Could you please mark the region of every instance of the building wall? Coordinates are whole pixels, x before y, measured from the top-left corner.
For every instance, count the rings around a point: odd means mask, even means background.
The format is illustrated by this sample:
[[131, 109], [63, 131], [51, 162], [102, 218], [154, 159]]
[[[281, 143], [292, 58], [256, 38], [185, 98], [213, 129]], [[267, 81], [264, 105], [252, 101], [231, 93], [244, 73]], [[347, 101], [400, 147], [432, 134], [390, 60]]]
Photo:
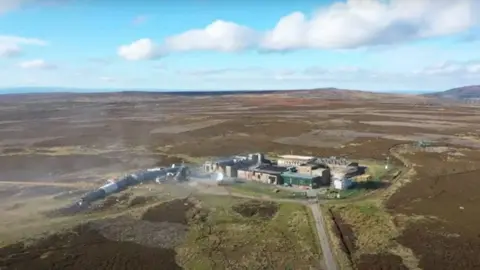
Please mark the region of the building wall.
[[263, 182], [261, 183], [270, 184], [276, 184], [281, 183], [281, 176], [279, 175], [272, 174], [261, 172], [254, 172], [251, 178], [254, 181]]
[[231, 166], [226, 166], [225, 169], [225, 175], [229, 177], [235, 177], [233, 178], [237, 177], [238, 173], [237, 175], [237, 169], [235, 167]]
[[326, 169], [325, 168], [322, 172], [320, 182], [319, 184], [323, 186], [329, 186], [331, 183], [331, 175], [330, 170]]
[[278, 166], [300, 166], [300, 165], [305, 163], [306, 162], [305, 160], [291, 159], [278, 159], [277, 162]]
[[296, 167], [296, 168], [298, 172], [298, 173], [307, 174], [311, 174], [312, 171], [311, 166], [300, 166]]
[[284, 183], [290, 184], [290, 185], [294, 186], [307, 187], [311, 187], [313, 183], [313, 179], [302, 178], [288, 175], [288, 176], [283, 175]]
[[248, 181], [252, 180], [253, 174], [253, 172], [248, 170], [237, 170], [237, 178], [243, 179], [246, 180], [250, 180]]

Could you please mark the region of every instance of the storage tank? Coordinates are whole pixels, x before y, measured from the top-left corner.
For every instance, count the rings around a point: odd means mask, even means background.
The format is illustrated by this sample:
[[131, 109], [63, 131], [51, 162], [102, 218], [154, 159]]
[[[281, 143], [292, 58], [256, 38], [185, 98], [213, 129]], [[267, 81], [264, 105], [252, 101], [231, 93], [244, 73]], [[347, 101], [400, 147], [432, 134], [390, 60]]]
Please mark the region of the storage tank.
[[351, 179], [347, 178], [342, 178], [344, 179], [336, 179], [333, 181], [333, 185], [335, 189], [340, 190], [345, 190], [351, 187], [353, 183]]

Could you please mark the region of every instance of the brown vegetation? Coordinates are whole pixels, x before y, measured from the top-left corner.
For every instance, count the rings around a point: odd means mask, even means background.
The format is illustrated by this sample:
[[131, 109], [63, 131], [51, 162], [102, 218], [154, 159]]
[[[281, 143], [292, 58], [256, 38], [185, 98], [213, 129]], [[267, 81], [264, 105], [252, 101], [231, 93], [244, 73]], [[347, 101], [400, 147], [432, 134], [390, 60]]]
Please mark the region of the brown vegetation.
[[[54, 95], [10, 98], [2, 103], [0, 118], [0, 180], [0, 191], [1, 215], [12, 219], [22, 217], [19, 223], [27, 225], [28, 214], [21, 213], [23, 200], [40, 195], [59, 202], [67, 198], [70, 190], [55, 188], [6, 186], [6, 183], [32, 181], [44, 183], [100, 183], [108, 177], [135, 169], [247, 152], [287, 153], [383, 160], [399, 145], [413, 145], [419, 140], [441, 142], [448, 149], [431, 147], [420, 150], [411, 146], [402, 148], [400, 159], [412, 165], [399, 176], [384, 195], [386, 202], [375, 200], [375, 215], [360, 207], [334, 208], [333, 213], [357, 269], [398, 269], [418, 267], [425, 269], [475, 269], [480, 263], [476, 254], [480, 252], [478, 221], [478, 189], [480, 115], [477, 108], [454, 105], [447, 107], [426, 98], [333, 90], [290, 92], [260, 95], [191, 97], [150, 94]], [[27, 267], [30, 260], [41, 268], [76, 266], [82, 261], [91, 261], [83, 269], [96, 269], [123, 264], [149, 270], [149, 262], [176, 267], [172, 262], [173, 251], [147, 248], [137, 244], [108, 240], [90, 227], [81, 227], [76, 235], [64, 236], [74, 242], [83, 241], [84, 245], [69, 247], [62, 237], [52, 238], [38, 245], [57, 247], [64, 246], [72, 261], [68, 265], [53, 251], [42, 261], [34, 253], [12, 256], [1, 264], [19, 263], [17, 268]], [[168, 205], [155, 206], [145, 213], [143, 222], [163, 223], [171, 219], [185, 225], [191, 216], [205, 219], [205, 213], [180, 200]], [[151, 202], [150, 196], [127, 199], [122, 203], [140, 208]], [[4, 255], [26, 252], [19, 248], [0, 251]], [[219, 237], [226, 240], [227, 231], [218, 228]], [[104, 206], [116, 207], [117, 200], [104, 202]], [[113, 253], [124, 254], [131, 249], [138, 250], [118, 258]], [[275, 247], [262, 246], [257, 252], [268, 252], [261, 250]], [[233, 261], [243, 253], [232, 253]], [[212, 238], [203, 244], [214, 244], [216, 240]], [[279, 239], [278, 244], [287, 245], [292, 244]], [[156, 257], [159, 253], [166, 254], [163, 260]], [[381, 233], [374, 234], [376, 227]]]

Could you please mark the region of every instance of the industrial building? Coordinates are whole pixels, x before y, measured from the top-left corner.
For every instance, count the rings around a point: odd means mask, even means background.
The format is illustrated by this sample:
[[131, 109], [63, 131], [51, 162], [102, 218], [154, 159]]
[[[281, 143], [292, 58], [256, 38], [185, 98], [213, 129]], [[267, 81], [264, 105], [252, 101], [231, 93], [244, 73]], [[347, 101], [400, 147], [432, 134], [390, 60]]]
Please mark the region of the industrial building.
[[289, 155], [281, 155], [277, 160], [277, 164], [280, 166], [300, 166], [300, 165], [308, 163], [314, 160], [315, 158], [316, 157], [309, 156]]
[[[301, 188], [309, 188], [314, 189], [318, 188], [322, 186], [325, 179], [323, 179], [321, 175], [314, 175], [299, 173], [288, 171], [281, 173], [284, 183], [284, 185]], [[329, 178], [328, 181], [329, 183]]]
[[[285, 185], [310, 189], [330, 186], [337, 189], [346, 189], [350, 187], [352, 182], [351, 178], [359, 173], [358, 162], [352, 162], [344, 158], [331, 157], [325, 158], [309, 156], [289, 155], [282, 155], [274, 162], [266, 159], [264, 155], [260, 153], [255, 154], [239, 155], [228, 158], [215, 161], [208, 161], [203, 165], [205, 172], [210, 173], [218, 172], [223, 174], [227, 177], [259, 182], [276, 185]], [[276, 165], [271, 164], [276, 163]]]
[[288, 168], [286, 167], [273, 165], [263, 164], [253, 169], [252, 172], [251, 180], [269, 184], [274, 184], [279, 185], [283, 184], [283, 182], [282, 173], [288, 170]]
[[261, 153], [255, 153], [257, 154], [239, 155], [215, 161], [208, 161], [204, 163], [203, 167], [205, 172], [210, 173], [216, 172], [220, 172], [228, 177], [235, 178], [239, 177], [238, 174], [238, 170], [248, 170], [259, 166], [262, 164], [272, 164], [269, 160], [265, 159], [265, 156]]

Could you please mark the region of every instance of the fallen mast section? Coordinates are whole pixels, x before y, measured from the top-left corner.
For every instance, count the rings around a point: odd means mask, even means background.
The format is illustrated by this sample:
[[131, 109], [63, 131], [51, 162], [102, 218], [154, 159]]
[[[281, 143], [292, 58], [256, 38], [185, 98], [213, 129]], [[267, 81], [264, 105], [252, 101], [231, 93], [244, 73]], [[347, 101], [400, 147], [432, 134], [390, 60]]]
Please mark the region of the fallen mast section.
[[190, 174], [189, 168], [183, 164], [178, 166], [172, 163], [172, 166], [167, 168], [161, 167], [153, 168], [139, 171], [125, 176], [117, 180], [108, 180], [106, 184], [97, 189], [86, 194], [76, 203], [80, 206], [87, 205], [95, 201], [103, 199], [109, 195], [123, 191], [129, 187], [144, 183], [156, 181], [158, 183], [165, 181], [169, 177], [179, 182], [183, 181], [187, 181]]

